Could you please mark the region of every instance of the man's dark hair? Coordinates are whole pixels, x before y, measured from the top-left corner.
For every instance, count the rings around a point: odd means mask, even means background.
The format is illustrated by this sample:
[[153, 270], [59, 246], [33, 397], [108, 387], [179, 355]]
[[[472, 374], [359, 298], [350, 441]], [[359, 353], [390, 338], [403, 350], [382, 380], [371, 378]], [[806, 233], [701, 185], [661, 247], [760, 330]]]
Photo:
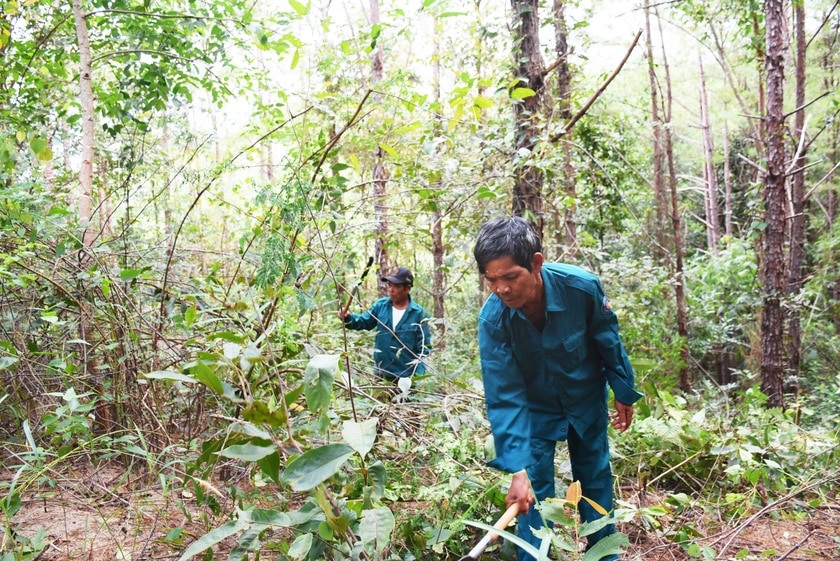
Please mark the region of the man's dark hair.
[[542, 251], [540, 238], [531, 224], [521, 217], [516, 216], [494, 219], [487, 222], [480, 229], [473, 252], [479, 271], [483, 275], [488, 262], [499, 258], [510, 257], [516, 264], [532, 271], [532, 261], [534, 254]]

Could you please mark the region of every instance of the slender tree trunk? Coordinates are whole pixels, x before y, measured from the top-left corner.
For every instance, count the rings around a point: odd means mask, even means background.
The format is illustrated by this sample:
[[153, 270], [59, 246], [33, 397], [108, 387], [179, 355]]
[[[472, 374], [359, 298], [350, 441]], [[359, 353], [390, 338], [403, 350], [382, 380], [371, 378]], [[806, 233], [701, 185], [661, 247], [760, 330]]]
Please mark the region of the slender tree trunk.
[[519, 159], [515, 168], [515, 181], [513, 192], [512, 210], [515, 215], [525, 216], [534, 226], [541, 237], [543, 233], [543, 197], [542, 190], [544, 178], [539, 168], [532, 164], [540, 133], [537, 124], [543, 92], [543, 79], [540, 55], [538, 0], [511, 0], [514, 14], [515, 43], [514, 54], [520, 79], [519, 87], [528, 87], [536, 93], [514, 104], [515, 126], [514, 151]]
[[[575, 173], [572, 157], [572, 138], [564, 138], [561, 144], [563, 166], [562, 185], [564, 194], [562, 207], [563, 213], [562, 227], [554, 229], [558, 240], [556, 253], [558, 258], [565, 253], [568, 259], [573, 260], [577, 257], [576, 199], [577, 200]], [[568, 122], [572, 117], [571, 104], [571, 74], [569, 63], [568, 29], [565, 18], [565, 2], [561, 0], [554, 0], [555, 52], [559, 63], [557, 67], [558, 99], [559, 116], [564, 122]], [[567, 136], [572, 135], [570, 130]]]
[[659, 88], [656, 75], [650, 21], [650, 13], [649, 2], [645, 3], [645, 18], [646, 52], [651, 104], [651, 117], [653, 148], [652, 171], [654, 204], [653, 213], [648, 222], [655, 233], [655, 237], [657, 241], [656, 255], [661, 262], [667, 258], [667, 249], [670, 245], [666, 232], [669, 212], [667, 195], [665, 190], [663, 125], [660, 113]]
[[787, 372], [784, 385], [785, 393], [795, 393], [799, 385], [798, 381], [801, 367], [801, 338], [800, 309], [796, 303], [796, 297], [802, 289], [804, 275], [805, 211], [805, 185], [806, 145], [804, 140], [805, 112], [806, 45], [804, 0], [793, 1], [796, 52], [795, 77], [795, 97], [796, 111], [794, 117], [794, 133], [797, 146], [792, 163], [791, 205], [788, 280], [788, 289], [791, 296], [788, 309], [788, 333], [786, 354], [787, 362]]
[[733, 236], [732, 217], [732, 188], [731, 165], [730, 159], [731, 155], [727, 121], [724, 121], [724, 183], [725, 187], [724, 202], [724, 231], [727, 236]]
[[[373, 181], [374, 214], [375, 230], [375, 256], [381, 272], [386, 272], [391, 268], [387, 243], [388, 233], [387, 192], [387, 184], [389, 177], [389, 173], [385, 163], [385, 153], [380, 147], [374, 152]], [[371, 81], [374, 86], [382, 81], [384, 64], [383, 59], [383, 50], [380, 42], [377, 43], [372, 56], [372, 68]], [[371, 25], [380, 24], [380, 17], [379, 0], [370, 0]], [[383, 283], [378, 283], [379, 295], [383, 297], [387, 295], [387, 288]]]
[[656, 11], [662, 47], [662, 55], [665, 78], [665, 89], [663, 103], [664, 133], [664, 153], [668, 168], [668, 183], [670, 194], [670, 217], [673, 231], [674, 261], [674, 285], [676, 313], [677, 332], [680, 338], [680, 354], [681, 362], [678, 374], [681, 391], [686, 392], [691, 391], [691, 381], [688, 367], [690, 356], [688, 345], [688, 327], [687, 310], [685, 294], [684, 249], [681, 220], [677, 187], [677, 177], [671, 127], [673, 111], [672, 106], [672, 90], [669, 66], [664, 46], [665, 42], [660, 19]]
[[[80, 253], [80, 267], [83, 271], [90, 265], [91, 259], [88, 249], [93, 247], [97, 234], [92, 224], [93, 212], [93, 172], [95, 129], [94, 99], [92, 85], [92, 57], [88, 31], [81, 0], [73, 0], [72, 5], [80, 63], [80, 97], [82, 130], [81, 163], [79, 176], [80, 188], [78, 203], [79, 220], [83, 228], [82, 242], [85, 249]], [[91, 390], [100, 397], [104, 392], [97, 366], [96, 356], [87, 350], [95, 346], [95, 328], [92, 309], [84, 300], [80, 300], [79, 336], [86, 344], [80, 345], [85, 378], [90, 377], [97, 381], [91, 383]], [[112, 404], [104, 400], [99, 400], [94, 410], [94, 421], [95, 431], [100, 434], [107, 433], [112, 429]]]
[[[441, 319], [445, 317], [445, 279], [443, 229], [443, 213], [440, 204], [436, 204], [434, 208], [432, 225], [431, 229], [432, 243], [433, 273], [432, 279], [433, 317]], [[434, 51], [433, 64], [434, 82], [433, 87], [435, 102], [442, 107], [441, 92], [441, 76], [440, 35], [442, 28], [440, 19], [436, 18], [434, 24]], [[441, 321], [437, 324], [436, 332], [437, 336], [435, 347], [439, 350], [445, 349], [446, 343], [445, 322]], [[440, 193], [444, 190], [439, 178], [435, 185], [435, 192]], [[441, 133], [440, 121], [436, 120], [433, 126], [436, 134]]]
[[713, 160], [714, 150], [709, 114], [708, 98], [705, 81], [705, 72], [701, 58], [699, 62], [700, 82], [700, 114], [704, 160], [704, 173], [707, 244], [711, 254], [717, 254], [720, 237], [720, 230], [718, 212], [717, 191], [718, 191], [716, 174]]
[[763, 305], [761, 315], [761, 389], [768, 399], [767, 405], [771, 407], [783, 407], [784, 349], [783, 341], [784, 319], [781, 303], [782, 297], [786, 294], [785, 261], [785, 167], [786, 155], [784, 137], [784, 97], [786, 37], [787, 30], [783, 0], [765, 0], [766, 52], [765, 61], [767, 88], [765, 126], [766, 150], [766, 168], [763, 184], [763, 196], [766, 227], [763, 234], [764, 272]]
[[79, 176], [80, 188], [77, 207], [80, 222], [84, 228], [82, 240], [85, 247], [92, 247], [95, 237], [95, 233], [91, 226], [92, 214], [94, 140], [95, 128], [94, 99], [92, 87], [92, 58], [89, 37], [81, 0], [73, 0], [72, 4], [80, 61], [80, 96], [82, 133], [81, 154], [81, 166]]

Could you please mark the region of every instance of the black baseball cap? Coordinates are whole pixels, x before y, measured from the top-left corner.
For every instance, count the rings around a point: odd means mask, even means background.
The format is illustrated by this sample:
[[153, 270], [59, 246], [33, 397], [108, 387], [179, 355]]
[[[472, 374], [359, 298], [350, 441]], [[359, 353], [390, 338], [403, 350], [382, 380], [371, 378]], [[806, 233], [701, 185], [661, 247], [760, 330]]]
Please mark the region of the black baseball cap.
[[405, 267], [399, 267], [394, 275], [380, 277], [383, 282], [384, 281], [390, 282], [394, 284], [406, 284], [413, 285], [413, 275], [409, 269]]

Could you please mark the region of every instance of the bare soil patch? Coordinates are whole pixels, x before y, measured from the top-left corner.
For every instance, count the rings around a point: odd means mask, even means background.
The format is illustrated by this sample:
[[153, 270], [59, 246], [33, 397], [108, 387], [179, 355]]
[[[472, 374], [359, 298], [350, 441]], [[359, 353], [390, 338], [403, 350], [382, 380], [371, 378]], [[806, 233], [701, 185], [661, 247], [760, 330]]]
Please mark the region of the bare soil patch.
[[[118, 466], [80, 468], [54, 479], [54, 487], [42, 486], [22, 497], [22, 507], [11, 522], [11, 529], [18, 536], [34, 540], [40, 534], [47, 544], [39, 558], [44, 561], [96, 561], [177, 559], [191, 542], [222, 523], [196, 504], [188, 491], [168, 489], [164, 493], [156, 481], [126, 480]], [[635, 523], [622, 525], [618, 528], [630, 537], [631, 546], [623, 558], [629, 561], [679, 561], [693, 559], [680, 544], [662, 536], [676, 534], [682, 529], [697, 533], [691, 539], [715, 550], [718, 560], [826, 561], [840, 559], [840, 503], [835, 489], [831, 504], [804, 509], [802, 503], [769, 508], [754, 519], [746, 516], [735, 523], [728, 524], [706, 513], [686, 511], [674, 518], [662, 521], [663, 527], [654, 531]], [[173, 529], [183, 527], [183, 532], [175, 539], [166, 539]], [[428, 559], [445, 558], [430, 551]], [[654, 504], [658, 498], [648, 496], [648, 504]]]

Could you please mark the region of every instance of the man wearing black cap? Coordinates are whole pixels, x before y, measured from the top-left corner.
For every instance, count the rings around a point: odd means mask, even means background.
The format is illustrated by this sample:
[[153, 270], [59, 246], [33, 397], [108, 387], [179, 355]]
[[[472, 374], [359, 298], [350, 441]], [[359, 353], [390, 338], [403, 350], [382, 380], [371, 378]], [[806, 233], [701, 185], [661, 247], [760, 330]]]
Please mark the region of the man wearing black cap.
[[397, 381], [401, 378], [408, 378], [416, 373], [421, 374], [425, 372], [424, 360], [431, 351], [430, 329], [428, 323], [428, 316], [422, 307], [411, 299], [410, 293], [414, 279], [410, 269], [400, 266], [393, 275], [384, 276], [380, 279], [388, 284], [388, 297], [381, 298], [374, 303], [367, 312], [360, 314], [344, 314], [343, 310], [339, 310], [339, 318], [343, 320], [347, 329], [360, 330], [377, 329], [374, 346], [374, 358], [376, 374], [390, 381]]

